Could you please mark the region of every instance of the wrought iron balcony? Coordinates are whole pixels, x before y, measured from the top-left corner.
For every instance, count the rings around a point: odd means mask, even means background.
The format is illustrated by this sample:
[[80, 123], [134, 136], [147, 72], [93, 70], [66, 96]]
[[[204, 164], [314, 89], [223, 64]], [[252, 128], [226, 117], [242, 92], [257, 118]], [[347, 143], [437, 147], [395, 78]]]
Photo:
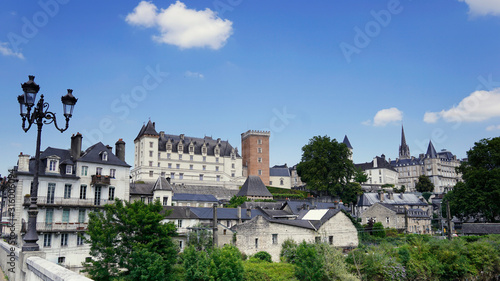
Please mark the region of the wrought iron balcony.
[[[83, 199], [73, 198], [55, 197], [51, 197], [39, 196], [37, 199], [37, 205], [40, 207], [102, 207], [107, 204], [113, 204], [114, 200], [101, 199], [89, 198]], [[31, 199], [30, 197], [25, 197], [23, 205], [26, 207], [30, 205]]]
[[48, 223], [44, 222], [41, 222], [37, 223], [37, 231], [40, 232], [69, 232], [86, 231], [89, 224], [85, 223], [72, 222], [66, 223], [56, 222]]
[[94, 185], [110, 185], [111, 183], [111, 178], [110, 176], [100, 175], [92, 175], [91, 178], [91, 184]]

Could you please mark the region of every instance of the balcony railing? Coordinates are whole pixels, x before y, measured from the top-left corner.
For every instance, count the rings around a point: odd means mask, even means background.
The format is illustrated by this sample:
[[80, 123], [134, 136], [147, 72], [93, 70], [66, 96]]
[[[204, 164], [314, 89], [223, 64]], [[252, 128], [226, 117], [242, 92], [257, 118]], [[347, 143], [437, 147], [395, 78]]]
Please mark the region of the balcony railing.
[[[99, 199], [92, 198], [80, 199], [75, 198], [53, 197], [39, 196], [37, 199], [37, 205], [41, 207], [43, 206], [50, 207], [68, 206], [69, 207], [99, 207], [108, 204], [113, 204], [115, 200]], [[25, 197], [24, 202], [24, 206], [29, 206], [31, 198], [29, 197]]]
[[110, 176], [100, 175], [92, 175], [91, 178], [91, 184], [94, 185], [110, 185], [111, 183], [110, 179], [112, 178]]
[[88, 224], [86, 223], [66, 223], [54, 222], [52, 223], [40, 222], [38, 223], [37, 224], [37, 231], [40, 232], [71, 232], [82, 231], [86, 231], [87, 229]]

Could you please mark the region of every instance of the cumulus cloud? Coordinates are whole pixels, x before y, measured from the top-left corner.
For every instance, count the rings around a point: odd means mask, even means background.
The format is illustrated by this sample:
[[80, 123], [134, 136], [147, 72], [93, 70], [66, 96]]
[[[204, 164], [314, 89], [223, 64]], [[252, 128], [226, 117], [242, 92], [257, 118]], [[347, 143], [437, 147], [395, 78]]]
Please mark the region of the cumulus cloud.
[[424, 116], [424, 122], [429, 123], [435, 123], [441, 118], [447, 122], [479, 122], [487, 120], [491, 118], [500, 116], [500, 88], [497, 88], [491, 91], [475, 91], [465, 98], [457, 105], [447, 110], [443, 110], [439, 112], [426, 112]]
[[461, 2], [465, 2], [469, 7], [469, 14], [473, 16], [477, 16], [492, 15], [500, 16], [500, 1], [496, 0], [458, 0]]
[[166, 9], [159, 9], [151, 2], [141, 1], [132, 13], [128, 14], [126, 18], [127, 23], [131, 25], [156, 28], [159, 32], [159, 35], [154, 35], [153, 39], [158, 42], [177, 46], [182, 49], [198, 47], [208, 47], [214, 49], [218, 49], [225, 45], [226, 41], [231, 35], [233, 31], [231, 21], [219, 18], [215, 12], [209, 9], [201, 10], [188, 9], [185, 4], [179, 1], [171, 5]]
[[186, 77], [192, 77], [202, 79], [204, 78], [204, 75], [200, 73], [188, 71], [186, 71], [184, 75]]
[[19, 52], [15, 52], [9, 47], [9, 43], [4, 42], [0, 42], [0, 54], [4, 55], [5, 56], [12, 56], [16, 57], [20, 59], [25, 59], [24, 55], [23, 54]]
[[367, 125], [368, 126], [372, 125], [378, 127], [385, 126], [390, 123], [395, 122], [401, 121], [402, 120], [403, 112], [394, 107], [386, 109], [383, 109], [377, 112], [373, 119], [373, 121], [371, 120], [367, 120], [362, 122], [363, 125]]

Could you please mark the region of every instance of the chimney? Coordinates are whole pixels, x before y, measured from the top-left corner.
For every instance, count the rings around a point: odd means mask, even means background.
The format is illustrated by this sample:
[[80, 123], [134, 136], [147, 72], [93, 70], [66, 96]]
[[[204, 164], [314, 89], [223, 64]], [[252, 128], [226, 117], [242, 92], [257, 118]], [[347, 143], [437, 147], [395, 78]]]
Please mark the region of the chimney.
[[165, 134], [165, 132], [164, 131], [160, 131], [160, 138], [163, 138]]
[[71, 140], [71, 149], [70, 154], [73, 159], [73, 160], [77, 160], [81, 155], [82, 141], [82, 136], [79, 132], [75, 135], [72, 135]]
[[380, 202], [383, 202], [384, 200], [384, 195], [383, 191], [378, 191], [379, 198]]
[[393, 197], [393, 192], [391, 191], [389, 191], [388, 196], [390, 200], [391, 200], [395, 199]]
[[239, 206], [237, 207], [237, 211], [238, 223], [240, 224], [242, 223], [241, 212], [241, 206]]
[[18, 171], [21, 172], [28, 172], [29, 170], [29, 161], [30, 157], [29, 155], [25, 155], [21, 152], [19, 156], [18, 163]]
[[180, 134], [180, 139], [183, 140], [184, 140], [185, 136], [184, 134]]
[[189, 218], [190, 212], [190, 207], [188, 207], [190, 206], [186, 207], [185, 212], [186, 218]]
[[378, 165], [377, 161], [377, 157], [376, 156], [373, 160], [373, 168], [377, 168], [377, 163]]
[[120, 138], [115, 144], [115, 154], [118, 158], [124, 162], [125, 162], [125, 142]]
[[339, 209], [339, 205], [338, 201], [334, 201], [334, 209]]
[[172, 178], [168, 177], [166, 179], [168, 183], [172, 183], [170, 181], [172, 180], [170, 179]]
[[110, 151], [108, 152], [112, 153], [112, 147], [110, 145], [106, 145], [106, 148]]
[[215, 202], [213, 205], [213, 248], [218, 247], [218, 240], [217, 233], [218, 235], [217, 222], [217, 205]]
[[251, 209], [247, 209], [246, 214], [250, 219], [251, 217]]

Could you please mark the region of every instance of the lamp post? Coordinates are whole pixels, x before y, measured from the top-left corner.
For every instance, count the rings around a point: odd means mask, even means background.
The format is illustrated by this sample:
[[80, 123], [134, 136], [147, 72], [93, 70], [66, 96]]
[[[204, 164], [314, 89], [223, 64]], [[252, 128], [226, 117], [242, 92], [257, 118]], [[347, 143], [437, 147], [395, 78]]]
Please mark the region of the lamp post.
[[37, 136], [35, 160], [35, 168], [33, 182], [33, 187], [31, 193], [31, 200], [28, 212], [28, 223], [27, 232], [24, 238], [24, 244], [21, 251], [39, 251], [39, 245], [37, 244], [38, 236], [36, 229], [37, 217], [38, 212], [37, 207], [39, 167], [40, 167], [40, 156], [41, 134], [43, 124], [49, 124], [53, 123], [61, 133], [68, 129], [69, 124], [69, 120], [72, 116], [74, 106], [78, 100], [72, 94], [72, 90], [68, 88], [68, 93], [61, 97], [66, 123], [64, 128], [58, 127], [55, 113], [48, 111], [49, 107], [48, 103], [44, 101], [44, 96], [40, 95], [40, 99], [35, 105], [36, 96], [40, 88], [34, 81], [35, 76], [29, 75], [29, 81], [22, 83], [23, 95], [18, 96], [18, 101], [20, 105], [20, 114], [22, 118], [22, 129], [26, 132], [30, 129], [33, 124], [37, 124]]

